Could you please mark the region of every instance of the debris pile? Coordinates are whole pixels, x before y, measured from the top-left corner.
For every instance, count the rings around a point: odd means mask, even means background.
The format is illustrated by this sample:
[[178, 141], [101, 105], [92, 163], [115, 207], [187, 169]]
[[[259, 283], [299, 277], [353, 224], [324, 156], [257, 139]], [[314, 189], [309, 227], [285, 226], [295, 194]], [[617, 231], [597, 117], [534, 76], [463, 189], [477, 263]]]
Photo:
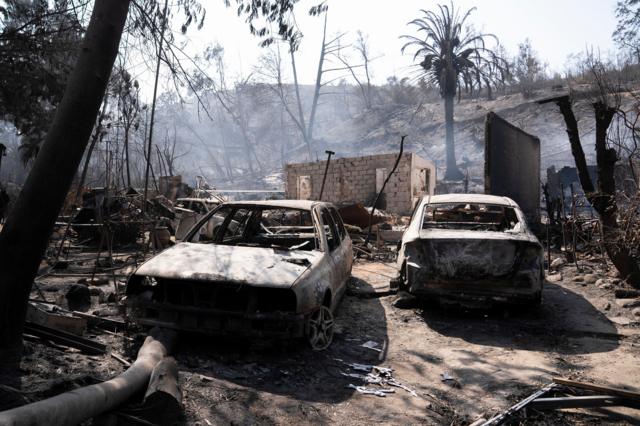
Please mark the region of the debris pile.
[[[372, 207], [366, 207], [360, 203], [344, 205], [338, 209], [352, 240], [356, 256], [363, 256], [371, 260], [394, 261], [397, 249], [397, 244], [401, 239], [404, 231], [409, 221], [408, 217], [390, 213], [376, 208], [372, 217], [371, 215]], [[366, 240], [370, 236], [369, 242]]]
[[381, 397], [385, 397], [389, 394], [396, 391], [390, 387], [400, 388], [407, 392], [414, 397], [418, 397], [418, 394], [412, 389], [396, 380], [393, 376], [393, 370], [389, 368], [371, 365], [354, 363], [346, 364], [351, 368], [352, 372], [342, 372], [341, 374], [346, 377], [361, 380], [363, 384], [357, 385], [350, 383], [346, 387], [353, 389], [362, 394], [367, 394]]

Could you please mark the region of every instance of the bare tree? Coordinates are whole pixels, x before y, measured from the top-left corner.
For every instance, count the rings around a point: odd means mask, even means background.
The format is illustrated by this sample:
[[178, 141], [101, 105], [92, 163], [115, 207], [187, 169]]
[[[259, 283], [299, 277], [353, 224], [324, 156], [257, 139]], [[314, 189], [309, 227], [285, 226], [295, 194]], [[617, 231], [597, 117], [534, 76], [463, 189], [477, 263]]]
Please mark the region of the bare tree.
[[592, 104], [595, 120], [595, 145], [598, 183], [596, 188], [589, 175], [585, 157], [582, 147], [577, 123], [569, 96], [562, 96], [541, 102], [556, 102], [564, 119], [580, 182], [587, 198], [599, 215], [603, 233], [605, 248], [609, 257], [616, 268], [627, 282], [636, 287], [640, 287], [640, 266], [636, 257], [634, 257], [635, 248], [621, 243], [621, 232], [618, 220], [618, 208], [616, 200], [615, 165], [618, 160], [616, 149], [609, 145], [607, 134], [613, 119], [621, 111], [619, 90], [608, 80], [606, 71], [601, 61], [589, 55], [586, 66], [590, 69], [598, 95]]
[[181, 158], [188, 154], [188, 151], [176, 152], [177, 142], [177, 134], [176, 129], [174, 124], [173, 135], [171, 139], [168, 134], [164, 137], [163, 145], [161, 150], [156, 146], [161, 159], [160, 162], [165, 164], [165, 175], [170, 176], [174, 176], [176, 171], [176, 161]]
[[[323, 30], [318, 62], [313, 90], [313, 95], [309, 106], [307, 115], [303, 106], [296, 62], [296, 55], [299, 39], [294, 37], [286, 40], [288, 48], [293, 79], [293, 89], [295, 100], [295, 107], [290, 106], [287, 84], [284, 82], [283, 63], [278, 47], [262, 57], [261, 63], [262, 67], [258, 72], [264, 77], [269, 88], [275, 93], [282, 103], [283, 107], [298, 130], [307, 148], [310, 160], [314, 151], [314, 131], [316, 124], [318, 107], [320, 98], [323, 94], [323, 88], [343, 77], [341, 75], [335, 76], [336, 72], [348, 70], [348, 66], [331, 66], [332, 61], [339, 60], [340, 52], [344, 47], [340, 42], [346, 33], [338, 34], [327, 40], [327, 6], [323, 4], [313, 14], [324, 14]], [[335, 73], [330, 78], [325, 77], [331, 73]]]
[[[366, 110], [372, 109], [372, 97], [371, 70], [370, 68], [371, 64], [377, 57], [372, 58], [368, 41], [368, 37], [359, 30], [357, 33], [357, 37], [353, 46], [353, 50], [357, 53], [357, 61], [360, 62], [356, 65], [352, 65], [350, 59], [344, 55], [342, 51], [338, 52], [335, 56], [344, 66], [348, 70], [359, 89]], [[362, 75], [359, 71], [359, 67], [363, 71]]]
[[262, 171], [262, 166], [256, 151], [256, 144], [249, 125], [249, 118], [246, 112], [242, 107], [241, 102], [241, 94], [247, 92], [247, 88], [251, 85], [251, 75], [236, 82], [233, 87], [229, 87], [227, 83], [226, 72], [224, 61], [224, 49], [219, 45], [214, 45], [207, 48], [203, 60], [214, 65], [217, 75], [215, 79], [202, 71], [196, 77], [197, 83], [194, 88], [203, 92], [213, 94], [218, 103], [237, 127], [241, 134], [245, 150], [249, 155], [245, 156], [250, 174], [255, 174], [254, 163], [258, 166], [258, 170]]

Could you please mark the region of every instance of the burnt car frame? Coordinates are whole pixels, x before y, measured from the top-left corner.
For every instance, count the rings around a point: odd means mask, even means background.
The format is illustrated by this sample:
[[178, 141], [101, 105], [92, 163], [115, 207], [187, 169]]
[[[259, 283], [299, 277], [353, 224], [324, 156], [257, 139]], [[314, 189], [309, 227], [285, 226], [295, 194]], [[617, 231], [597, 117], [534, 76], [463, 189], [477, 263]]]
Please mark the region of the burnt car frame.
[[[333, 314], [345, 291], [353, 260], [351, 240], [335, 207], [329, 203], [297, 200], [224, 203], [211, 211], [187, 233], [184, 240], [141, 265], [130, 278], [126, 288], [128, 317], [139, 324], [147, 326], [160, 326], [193, 332], [221, 335], [297, 338], [306, 336], [313, 349], [324, 349], [330, 345], [333, 334]], [[201, 230], [211, 220], [221, 223], [210, 240]]]
[[421, 298], [474, 306], [500, 303], [536, 305], [540, 303], [544, 280], [543, 249], [538, 239], [528, 228], [524, 214], [513, 200], [506, 197], [476, 194], [445, 194], [424, 197], [416, 207], [400, 244], [397, 262], [398, 277], [392, 281], [392, 285]]

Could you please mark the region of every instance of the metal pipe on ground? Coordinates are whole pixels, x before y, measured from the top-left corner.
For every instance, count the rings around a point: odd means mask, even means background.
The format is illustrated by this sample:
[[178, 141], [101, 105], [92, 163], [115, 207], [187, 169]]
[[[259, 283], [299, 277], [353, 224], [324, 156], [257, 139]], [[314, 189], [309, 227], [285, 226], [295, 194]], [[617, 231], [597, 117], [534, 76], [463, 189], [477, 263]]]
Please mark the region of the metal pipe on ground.
[[151, 330], [143, 345], [140, 349], [136, 361], [126, 371], [113, 379], [97, 384], [77, 389], [40, 401], [5, 411], [0, 413], [0, 425], [11, 426], [50, 424], [76, 425], [107, 411], [111, 410], [120, 405], [147, 386], [153, 370], [171, 350], [176, 340], [176, 332], [156, 328]]

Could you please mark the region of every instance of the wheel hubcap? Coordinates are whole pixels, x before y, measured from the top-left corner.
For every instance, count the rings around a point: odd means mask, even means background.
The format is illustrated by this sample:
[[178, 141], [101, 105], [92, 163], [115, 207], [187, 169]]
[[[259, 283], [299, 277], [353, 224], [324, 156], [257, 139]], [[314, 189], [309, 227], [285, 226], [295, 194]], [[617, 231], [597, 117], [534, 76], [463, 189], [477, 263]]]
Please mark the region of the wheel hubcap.
[[331, 344], [334, 331], [334, 321], [332, 313], [326, 306], [323, 306], [313, 313], [308, 320], [308, 340], [313, 350], [324, 350]]

